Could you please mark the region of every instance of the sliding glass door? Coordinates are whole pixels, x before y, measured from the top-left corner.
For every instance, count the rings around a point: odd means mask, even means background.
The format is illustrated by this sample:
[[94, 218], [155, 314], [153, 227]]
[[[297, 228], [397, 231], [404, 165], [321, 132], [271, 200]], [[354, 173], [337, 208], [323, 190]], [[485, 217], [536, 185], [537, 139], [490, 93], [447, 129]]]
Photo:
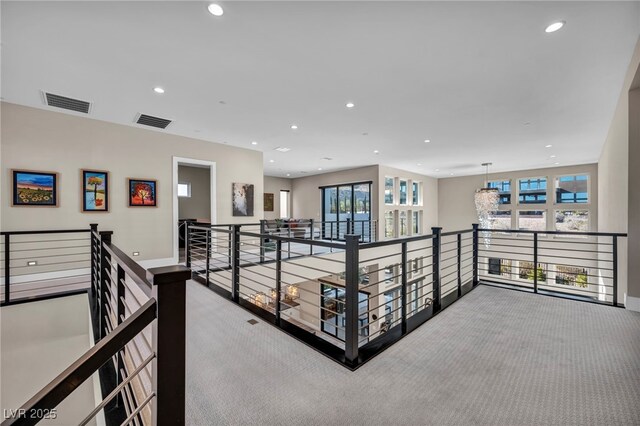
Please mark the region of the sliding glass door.
[[321, 187], [322, 193], [322, 203], [323, 239], [343, 240], [345, 235], [351, 232], [349, 227], [357, 234], [362, 235], [362, 241], [371, 241], [370, 236], [373, 231], [371, 223], [371, 182], [360, 183]]

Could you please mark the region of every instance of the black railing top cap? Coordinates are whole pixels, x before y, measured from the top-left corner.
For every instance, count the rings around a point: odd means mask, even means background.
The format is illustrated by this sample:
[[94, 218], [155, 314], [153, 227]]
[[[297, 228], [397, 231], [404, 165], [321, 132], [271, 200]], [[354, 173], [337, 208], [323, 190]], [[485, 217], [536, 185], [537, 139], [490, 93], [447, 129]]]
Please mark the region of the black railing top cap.
[[153, 285], [159, 285], [179, 281], [185, 281], [191, 278], [191, 269], [183, 265], [174, 265], [170, 266], [166, 266], [148, 269], [146, 275], [147, 280]]

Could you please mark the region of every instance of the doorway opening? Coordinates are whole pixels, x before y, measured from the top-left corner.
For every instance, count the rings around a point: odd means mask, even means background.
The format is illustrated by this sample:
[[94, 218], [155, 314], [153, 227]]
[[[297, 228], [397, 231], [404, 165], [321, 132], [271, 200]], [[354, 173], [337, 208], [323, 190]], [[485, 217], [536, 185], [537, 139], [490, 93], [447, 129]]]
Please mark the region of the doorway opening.
[[175, 157], [173, 158], [173, 191], [174, 195], [173, 216], [173, 232], [174, 258], [177, 263], [184, 263], [185, 261], [187, 227], [189, 223], [197, 222], [202, 223], [215, 223], [216, 205], [215, 188], [216, 176], [215, 162]]
[[372, 232], [371, 225], [371, 182], [358, 183], [321, 187], [322, 193], [322, 205], [323, 239], [339, 240], [343, 240], [346, 234], [350, 233], [347, 225], [360, 232], [364, 240], [370, 241], [370, 237]]

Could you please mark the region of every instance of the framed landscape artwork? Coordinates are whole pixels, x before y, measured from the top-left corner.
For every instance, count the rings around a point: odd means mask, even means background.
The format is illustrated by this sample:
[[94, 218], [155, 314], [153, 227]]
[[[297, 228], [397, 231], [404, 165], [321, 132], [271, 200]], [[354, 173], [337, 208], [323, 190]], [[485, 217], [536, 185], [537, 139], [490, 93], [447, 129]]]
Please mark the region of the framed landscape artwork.
[[274, 194], [272, 193], [264, 193], [264, 211], [269, 212], [273, 212], [274, 210]]
[[109, 206], [109, 191], [108, 172], [104, 171], [82, 170], [82, 212], [108, 212]]
[[129, 207], [157, 207], [157, 181], [149, 179], [140, 179], [128, 178]]
[[58, 195], [57, 182], [58, 174], [53, 172], [29, 171], [25, 170], [12, 170], [12, 206], [58, 207]]
[[254, 212], [254, 184], [232, 183], [232, 202], [233, 216], [253, 216]]

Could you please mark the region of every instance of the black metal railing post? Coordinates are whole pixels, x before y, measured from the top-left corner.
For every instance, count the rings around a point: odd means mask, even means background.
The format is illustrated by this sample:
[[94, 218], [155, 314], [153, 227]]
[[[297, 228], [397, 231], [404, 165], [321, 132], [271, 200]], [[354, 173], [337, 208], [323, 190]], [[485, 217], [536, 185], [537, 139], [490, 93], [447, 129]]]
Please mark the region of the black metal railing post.
[[153, 406], [152, 424], [159, 426], [170, 425], [185, 425], [186, 370], [186, 280], [191, 278], [191, 270], [183, 265], [172, 266], [148, 269], [146, 277], [152, 285], [152, 295], [156, 302], [156, 319], [153, 323], [152, 330], [154, 351], [156, 355], [152, 364], [153, 389], [155, 393], [156, 400]]
[[472, 242], [473, 248], [472, 246], [473, 252], [473, 284], [472, 282], [473, 287], [477, 286], [479, 283], [478, 265], [479, 261], [479, 241], [478, 234], [479, 224], [472, 224], [473, 232]]
[[359, 322], [359, 254], [359, 236], [349, 234], [345, 236], [346, 240], [345, 259], [345, 353], [345, 357], [347, 362], [351, 364], [355, 364], [358, 358]]
[[278, 239], [276, 242], [276, 280], [275, 284], [276, 288], [275, 312], [276, 320], [276, 325], [280, 327], [281, 321], [281, 282], [282, 254], [282, 240]]
[[238, 304], [240, 296], [239, 294], [240, 278], [240, 225], [233, 225], [232, 227], [233, 231], [231, 236], [232, 244], [232, 256], [231, 260], [232, 268], [232, 299]]
[[206, 241], [206, 247], [205, 254], [206, 258], [205, 263], [206, 270], [205, 274], [206, 280], [206, 285], [209, 286], [210, 280], [209, 282], [210, 269], [211, 247], [211, 229], [209, 229], [205, 231]]
[[10, 279], [11, 273], [10, 269], [11, 255], [10, 238], [10, 234], [6, 233], [4, 236], [4, 245], [5, 253], [4, 264], [5, 262], [4, 269], [4, 282], [5, 290], [4, 299], [4, 303], [10, 303]]
[[260, 254], [260, 259], [259, 263], [264, 263], [265, 259], [265, 247], [266, 239], [264, 236], [266, 233], [266, 220], [262, 219], [264, 220], [260, 220], [260, 236], [261, 234], [259, 246]]
[[185, 250], [185, 263], [186, 267], [191, 268], [192, 255], [191, 250], [191, 232], [190, 225], [188, 222], [186, 225]]
[[97, 243], [95, 235], [98, 231], [98, 224], [93, 223], [89, 225], [91, 230], [90, 235], [90, 240], [91, 244], [90, 251], [91, 276], [90, 299], [95, 301], [97, 289], [97, 281], [98, 273], [97, 264], [98, 260], [97, 247]]
[[441, 310], [441, 280], [440, 271], [441, 237], [442, 227], [432, 227], [433, 240], [432, 241], [432, 257], [433, 301], [433, 314]]
[[533, 238], [533, 289], [534, 293], [538, 293], [538, 233], [534, 231]]
[[345, 238], [345, 240], [347, 235], [352, 234], [351, 229], [352, 223], [351, 225], [351, 220], [352, 219], [348, 218], [346, 220], [346, 226], [344, 234]]
[[613, 306], [618, 306], [618, 239], [617, 235], [613, 235], [612, 240], [612, 260], [613, 260], [612, 264], [613, 274], [612, 278], [613, 282], [612, 281], [613, 289]]
[[100, 249], [100, 273], [99, 306], [98, 311], [100, 327], [100, 338], [104, 338], [108, 333], [107, 323], [108, 324], [107, 318], [108, 312], [106, 307], [107, 305], [107, 288], [109, 284], [109, 277], [111, 265], [110, 264], [111, 257], [107, 250], [103, 246], [111, 243], [111, 237], [113, 233], [112, 231], [99, 231], [101, 248]]
[[314, 219], [310, 219], [310, 236], [311, 244], [309, 245], [310, 247], [310, 254], [312, 257], [313, 253], [313, 240], [315, 239], [314, 236]]
[[[125, 287], [125, 282], [126, 276], [124, 270], [119, 263], [117, 266], [117, 275], [116, 296], [117, 304], [116, 321], [119, 326], [122, 323], [126, 314], [124, 300], [126, 296]], [[125, 348], [122, 348], [118, 353], [117, 357], [116, 374], [116, 386], [120, 385], [125, 379], [123, 370], [126, 369], [124, 361], [124, 352]], [[123, 403], [122, 392], [119, 392], [117, 400], [117, 404], [120, 405]]]
[[407, 241], [401, 243], [401, 267], [402, 271], [401, 276], [401, 331], [402, 335], [407, 334], [407, 287], [408, 283], [407, 274]]
[[457, 236], [457, 296], [459, 299], [462, 295], [462, 277], [461, 273], [462, 267], [462, 235], [460, 232]]

